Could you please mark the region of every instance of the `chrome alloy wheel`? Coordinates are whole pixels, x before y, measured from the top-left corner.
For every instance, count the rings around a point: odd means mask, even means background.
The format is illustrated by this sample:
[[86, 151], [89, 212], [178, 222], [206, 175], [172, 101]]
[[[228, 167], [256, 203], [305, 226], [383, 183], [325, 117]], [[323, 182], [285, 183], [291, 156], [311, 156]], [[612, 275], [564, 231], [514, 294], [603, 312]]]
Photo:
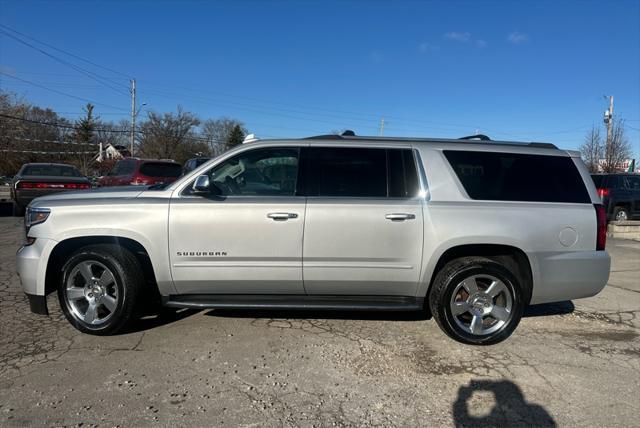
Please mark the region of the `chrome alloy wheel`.
[[73, 317], [90, 325], [101, 325], [111, 318], [117, 308], [119, 296], [118, 288], [112, 271], [103, 264], [94, 260], [83, 260], [73, 268], [66, 281], [64, 294], [67, 305]]
[[510, 289], [499, 279], [489, 274], [480, 274], [466, 278], [456, 286], [451, 298], [450, 309], [456, 324], [464, 331], [477, 336], [488, 335], [500, 329], [512, 318], [513, 300]]
[[621, 210], [616, 213], [615, 221], [626, 221], [628, 220], [628, 216], [626, 211], [625, 210]]

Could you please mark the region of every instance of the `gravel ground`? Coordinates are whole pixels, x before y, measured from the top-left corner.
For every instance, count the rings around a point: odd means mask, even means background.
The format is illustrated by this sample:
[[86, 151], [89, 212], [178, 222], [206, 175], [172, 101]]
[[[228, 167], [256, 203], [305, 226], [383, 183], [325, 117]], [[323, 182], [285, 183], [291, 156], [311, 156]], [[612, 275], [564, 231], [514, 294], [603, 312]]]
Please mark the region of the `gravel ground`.
[[142, 425], [287, 426], [638, 426], [640, 375], [640, 242], [610, 240], [608, 245], [614, 260], [610, 285], [596, 298], [530, 308], [514, 335], [505, 342], [489, 347], [464, 346], [446, 338], [433, 321], [416, 314], [381, 314], [302, 312], [179, 311], [140, 320], [131, 332], [113, 337], [94, 337], [77, 333], [65, 320], [54, 295], [49, 297], [50, 318], [31, 314], [15, 271], [15, 253], [22, 239], [21, 219], [0, 217], [0, 426], [137, 426]]

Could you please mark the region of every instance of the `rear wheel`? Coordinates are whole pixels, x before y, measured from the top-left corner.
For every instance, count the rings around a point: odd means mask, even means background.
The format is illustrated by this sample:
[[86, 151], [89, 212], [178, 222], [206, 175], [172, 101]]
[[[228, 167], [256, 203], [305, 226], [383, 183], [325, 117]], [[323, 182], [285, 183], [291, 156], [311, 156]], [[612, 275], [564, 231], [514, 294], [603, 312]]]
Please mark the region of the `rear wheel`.
[[629, 220], [629, 213], [627, 207], [618, 206], [614, 208], [614, 210], [613, 217], [615, 221], [625, 221]]
[[88, 246], [80, 249], [73, 253], [63, 268], [62, 279], [58, 288], [58, 295], [63, 312], [71, 324], [77, 329], [85, 333], [100, 335], [114, 334], [125, 327], [135, 318], [138, 291], [143, 287], [144, 283], [141, 267], [133, 254], [123, 247], [105, 244]]
[[521, 282], [511, 271], [501, 264], [489, 259], [477, 257], [464, 257], [448, 262], [437, 275], [429, 295], [429, 303], [434, 318], [443, 331], [452, 338], [463, 343], [481, 345], [495, 344], [509, 337], [518, 325], [524, 309], [524, 292]]
[[18, 217], [24, 216], [25, 214], [25, 208], [21, 206], [21, 205], [14, 201], [12, 204], [12, 211], [13, 216]]

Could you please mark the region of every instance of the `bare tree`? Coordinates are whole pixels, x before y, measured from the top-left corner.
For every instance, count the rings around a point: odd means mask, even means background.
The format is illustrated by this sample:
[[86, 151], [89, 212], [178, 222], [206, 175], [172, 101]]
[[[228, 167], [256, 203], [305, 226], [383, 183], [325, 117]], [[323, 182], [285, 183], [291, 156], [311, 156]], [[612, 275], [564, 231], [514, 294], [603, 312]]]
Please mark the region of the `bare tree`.
[[201, 152], [208, 152], [209, 148], [205, 142], [194, 134], [194, 129], [200, 124], [200, 120], [193, 114], [184, 111], [179, 106], [177, 113], [167, 113], [161, 114], [150, 112], [146, 121], [141, 124], [140, 151], [143, 156], [162, 159], [172, 159], [178, 162], [183, 163], [190, 158]]
[[202, 134], [209, 142], [210, 149], [212, 156], [216, 156], [227, 150], [231, 147], [228, 143], [235, 127], [238, 127], [244, 136], [248, 132], [243, 123], [235, 119], [223, 117], [218, 119], [209, 119], [204, 122], [202, 128]]
[[599, 168], [599, 162], [603, 155], [603, 143], [599, 128], [594, 125], [585, 137], [585, 141], [579, 148], [583, 159], [590, 173], [598, 172]]
[[623, 119], [613, 120], [612, 126], [611, 139], [612, 140], [605, 143], [603, 160], [601, 165], [602, 171], [607, 173], [619, 171], [624, 161], [631, 156], [631, 146], [625, 134], [624, 123]]

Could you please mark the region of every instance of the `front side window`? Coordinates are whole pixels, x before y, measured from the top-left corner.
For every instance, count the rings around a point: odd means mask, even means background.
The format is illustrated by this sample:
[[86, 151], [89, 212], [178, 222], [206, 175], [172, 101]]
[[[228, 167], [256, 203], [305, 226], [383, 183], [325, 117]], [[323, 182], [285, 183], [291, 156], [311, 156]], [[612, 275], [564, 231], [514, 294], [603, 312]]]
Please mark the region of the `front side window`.
[[297, 183], [299, 152], [299, 148], [264, 148], [244, 152], [212, 168], [208, 173], [211, 181], [221, 192], [221, 196], [294, 196]]

